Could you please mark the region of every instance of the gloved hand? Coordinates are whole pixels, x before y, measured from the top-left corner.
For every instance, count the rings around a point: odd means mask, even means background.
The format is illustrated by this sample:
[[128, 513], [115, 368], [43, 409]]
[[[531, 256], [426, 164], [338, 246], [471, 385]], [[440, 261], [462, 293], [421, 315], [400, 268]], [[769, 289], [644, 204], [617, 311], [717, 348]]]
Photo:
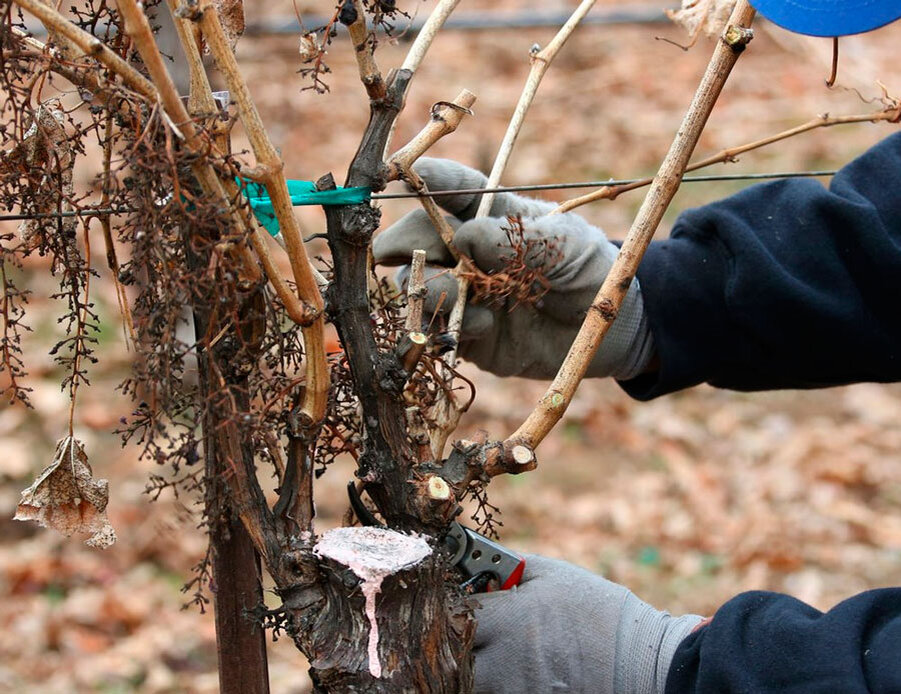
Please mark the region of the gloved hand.
[[[511, 298], [467, 306], [461, 333], [459, 355], [500, 376], [514, 375], [535, 378], [552, 378], [561, 364], [596, 293], [619, 251], [607, 240], [603, 232], [573, 213], [545, 216], [555, 205], [505, 192], [495, 197], [489, 217], [474, 219], [481, 195], [465, 194], [435, 198], [451, 214], [448, 220], [455, 229], [454, 246], [488, 274], [504, 269], [504, 258], [511, 254], [506, 228], [510, 226], [507, 216], [521, 216], [528, 239], [551, 239], [561, 257], [544, 273], [551, 286], [535, 306], [515, 305]], [[442, 292], [448, 293], [439, 310], [443, 315], [450, 312], [456, 297], [456, 279], [445, 269], [456, 264], [423, 209], [411, 212], [375, 238], [373, 248], [375, 262], [387, 265], [403, 265], [398, 278], [405, 283], [412, 250], [423, 249], [428, 254], [426, 311], [432, 315]], [[645, 315], [637, 279], [631, 285], [619, 313], [588, 370], [588, 376], [613, 376], [624, 381], [641, 373], [652, 357], [653, 343]], [[487, 178], [479, 172], [451, 160], [422, 158], [413, 166], [431, 191], [483, 188]], [[539, 262], [532, 256], [526, 260], [534, 267]]]
[[524, 692], [555, 692], [605, 694], [663, 694], [669, 667], [678, 644], [703, 620], [699, 615], [673, 617], [644, 603], [626, 588], [566, 562], [532, 555], [526, 557], [526, 570], [521, 584], [511, 590], [478, 595], [474, 600], [482, 606], [474, 612], [478, 621], [475, 639], [475, 694], [520, 694]]

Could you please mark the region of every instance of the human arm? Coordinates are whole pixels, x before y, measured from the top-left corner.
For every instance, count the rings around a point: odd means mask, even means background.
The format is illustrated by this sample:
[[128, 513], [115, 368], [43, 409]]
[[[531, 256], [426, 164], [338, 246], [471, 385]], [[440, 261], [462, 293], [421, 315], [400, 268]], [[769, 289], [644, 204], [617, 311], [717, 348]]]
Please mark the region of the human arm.
[[524, 580], [515, 590], [479, 595], [475, 649], [475, 691], [480, 694], [558, 691], [589, 694], [692, 694], [752, 692], [756, 694], [863, 694], [901, 691], [901, 588], [866, 591], [845, 601], [825, 613], [786, 595], [759, 591], [743, 593], [724, 604], [709, 621], [695, 615], [673, 617], [641, 601], [626, 588], [566, 562], [529, 555]]
[[[791, 179], [753, 186], [733, 196], [681, 214], [668, 240], [652, 242], [639, 268], [636, 283], [587, 375], [614, 376], [631, 396], [644, 400], [705, 382], [720, 387], [741, 390], [822, 387], [862, 381], [901, 381], [901, 325], [893, 296], [901, 270], [901, 133], [889, 137], [838, 172], [829, 189], [811, 180]], [[498, 199], [527, 201], [533, 227], [569, 238], [568, 257], [592, 262], [562, 264], [558, 281], [562, 291], [549, 294], [545, 309], [476, 306], [469, 310], [460, 353], [496, 374], [551, 378], [576, 332], [578, 321], [613, 261], [603, 233], [573, 215], [541, 217], [549, 206], [509, 194]], [[377, 237], [374, 249], [377, 259], [423, 246], [437, 265], [452, 265], [436, 233], [418, 212], [421, 224], [398, 224]], [[464, 232], [466, 248], [478, 247], [480, 262], [492, 270], [502, 253], [497, 238]], [[434, 308], [441, 289], [449, 291], [443, 307], [453, 304], [454, 282], [446, 273], [431, 282], [427, 308]], [[442, 199], [465, 218], [477, 204], [478, 196]], [[462, 231], [474, 232], [491, 223], [497, 237], [502, 218], [471, 221]], [[448, 181], [444, 188], [478, 184], [473, 181]], [[572, 229], [588, 233], [568, 235], [569, 225], [560, 217], [572, 219]], [[433, 167], [424, 177], [441, 181]], [[574, 277], [573, 292], [566, 284]]]
[[867, 591], [842, 602], [825, 613], [786, 595], [757, 591], [740, 594], [722, 606], [708, 623], [687, 636], [678, 647], [673, 658], [666, 687], [666, 694], [700, 694], [708, 692], [753, 692], [757, 694], [824, 694], [838, 692], [845, 694], [877, 694], [901, 691], [901, 587]]
[[676, 647], [702, 619], [695, 615], [673, 617], [644, 603], [626, 588], [566, 562], [532, 555], [526, 558], [526, 570], [521, 584], [512, 590], [479, 595], [476, 599], [480, 606], [475, 613], [477, 624], [475, 640], [475, 693], [480, 694], [520, 694], [524, 692], [559, 692], [603, 694], [662, 694], [670, 662]]
[[637, 272], [657, 352], [658, 370], [621, 383], [632, 397], [648, 399], [700, 383], [739, 390], [822, 387], [862, 381], [901, 381], [901, 322], [895, 301], [901, 267], [901, 134], [894, 134], [843, 168], [827, 189], [812, 180], [792, 179], [753, 186], [731, 197], [681, 214], [668, 240], [652, 243]]

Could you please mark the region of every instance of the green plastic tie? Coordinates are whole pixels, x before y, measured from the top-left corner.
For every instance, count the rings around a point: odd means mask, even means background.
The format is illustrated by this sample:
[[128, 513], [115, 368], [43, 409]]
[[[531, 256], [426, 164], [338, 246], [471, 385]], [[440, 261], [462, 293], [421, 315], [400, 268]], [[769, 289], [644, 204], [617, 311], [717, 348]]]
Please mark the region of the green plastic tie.
[[[300, 180], [287, 180], [288, 191], [293, 206], [312, 205], [346, 205], [366, 202], [371, 199], [371, 188], [367, 187], [336, 188], [322, 191], [316, 190], [315, 182]], [[278, 221], [270, 198], [263, 185], [249, 181], [237, 179], [243, 190], [257, 219], [270, 235], [277, 237], [280, 232]]]

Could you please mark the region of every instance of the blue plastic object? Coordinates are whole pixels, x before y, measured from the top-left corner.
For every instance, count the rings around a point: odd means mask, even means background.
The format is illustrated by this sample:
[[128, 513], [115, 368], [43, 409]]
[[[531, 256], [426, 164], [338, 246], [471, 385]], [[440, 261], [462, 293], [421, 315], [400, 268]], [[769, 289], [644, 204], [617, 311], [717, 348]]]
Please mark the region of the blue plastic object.
[[901, 0], [749, 0], [759, 13], [776, 24], [793, 32], [816, 36], [830, 37], [862, 33], [878, 28], [901, 17]]

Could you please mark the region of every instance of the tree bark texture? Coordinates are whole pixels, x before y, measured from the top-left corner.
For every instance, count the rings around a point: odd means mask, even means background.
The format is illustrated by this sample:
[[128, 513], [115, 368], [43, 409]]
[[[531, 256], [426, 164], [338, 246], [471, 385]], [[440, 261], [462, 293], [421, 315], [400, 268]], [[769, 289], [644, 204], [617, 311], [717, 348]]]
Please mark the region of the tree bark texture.
[[[207, 517], [209, 522], [211, 587], [213, 592], [220, 694], [270, 694], [265, 630], [252, 615], [255, 608], [263, 604], [261, 564], [252, 539], [232, 504], [224, 481], [227, 468], [225, 461], [226, 452], [214, 433], [223, 429], [212, 408], [205, 408], [202, 436], [207, 486], [205, 492]], [[205, 336], [209, 333], [214, 297], [199, 294], [194, 297], [193, 315], [197, 352], [199, 398], [205, 403], [210, 401], [212, 360], [224, 360], [225, 355], [218, 355], [204, 347]], [[188, 264], [201, 268], [205, 260], [195, 254], [189, 241], [185, 245]], [[253, 451], [246, 442], [239, 449], [245, 463], [253, 467]], [[238, 398], [245, 392], [241, 376], [231, 378]], [[215, 371], [228, 374], [235, 372], [221, 367]]]
[[[446, 553], [435, 551], [420, 564], [385, 578], [375, 604], [380, 634], [378, 652], [383, 675], [378, 679], [370, 674], [368, 646], [369, 625], [358, 577], [346, 567], [329, 559], [319, 563], [321, 610], [298, 609], [303, 625], [298, 634], [300, 647], [310, 656], [312, 677], [318, 692], [470, 692], [472, 687], [472, 648], [475, 622], [449, 572]], [[420, 492], [424, 471], [417, 470], [407, 434], [402, 394], [407, 375], [394, 351], [379, 350], [372, 331], [368, 284], [368, 248], [379, 223], [379, 211], [368, 203], [326, 208], [328, 240], [334, 262], [334, 275], [327, 301], [329, 314], [336, 325], [347, 356], [363, 415], [364, 445], [357, 474], [388, 525], [396, 530], [441, 534], [452, 518], [457, 501], [433, 502]], [[388, 76], [386, 97], [372, 100], [370, 121], [348, 174], [347, 186], [368, 186], [377, 191], [385, 187], [387, 177], [382, 155], [393, 122], [402, 105], [411, 72], [402, 70]], [[329, 175], [318, 183], [323, 190], [335, 186]], [[289, 600], [285, 602], [290, 613], [295, 611]]]
[[375, 602], [379, 636], [377, 653], [382, 672], [378, 678], [371, 675], [368, 650], [370, 624], [365, 613], [365, 599], [360, 588], [360, 580], [351, 570], [337, 562], [326, 560], [321, 565], [318, 589], [322, 591], [321, 609], [310, 609], [311, 605], [294, 605], [290, 598], [284, 603], [289, 612], [303, 616], [295, 641], [310, 659], [314, 691], [323, 693], [356, 692], [368, 694], [410, 694], [423, 692], [458, 694], [472, 690], [472, 668], [469, 656], [474, 635], [474, 622], [460, 595], [455, 607], [449, 608], [446, 593], [446, 562], [434, 554], [420, 564], [385, 578]]
[[260, 561], [249, 535], [239, 518], [233, 517], [211, 532], [211, 562], [215, 617], [220, 694], [269, 694], [268, 666], [265, 629], [250, 616], [255, 608], [263, 602]]

